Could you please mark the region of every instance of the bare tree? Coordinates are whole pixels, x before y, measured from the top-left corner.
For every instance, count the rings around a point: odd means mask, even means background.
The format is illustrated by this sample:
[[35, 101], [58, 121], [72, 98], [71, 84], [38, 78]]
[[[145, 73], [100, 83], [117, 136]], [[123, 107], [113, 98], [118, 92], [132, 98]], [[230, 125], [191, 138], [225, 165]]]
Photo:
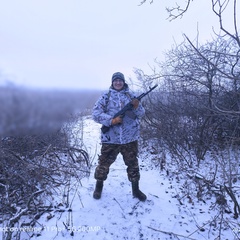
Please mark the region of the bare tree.
[[[237, 125], [238, 121], [235, 117], [230, 119], [216, 111], [216, 103], [222, 107], [234, 109], [238, 111], [238, 87], [232, 82], [232, 63], [235, 57], [232, 53], [236, 47], [233, 42], [219, 38], [219, 41], [208, 43], [199, 47], [198, 52], [187, 42], [174, 48], [166, 54], [166, 60], [164, 63], [158, 62], [159, 72], [152, 76], [146, 77], [142, 71], [137, 70], [138, 78], [145, 82], [150, 82], [149, 78], [156, 79], [158, 76], [161, 89], [157, 100], [149, 102], [151, 107], [147, 107], [149, 110], [147, 119], [148, 123], [147, 126], [154, 126], [156, 129], [156, 134], [169, 142], [168, 147], [179, 146], [186, 151], [189, 149], [194, 150], [196, 158], [199, 160], [203, 159], [206, 152], [210, 147], [212, 142], [218, 142], [222, 144], [223, 139], [228, 139], [229, 137], [237, 139], [239, 135], [239, 131]], [[159, 125], [164, 127], [158, 129]], [[205, 58], [201, 57], [204, 53]]]
[[[237, 21], [237, 0], [211, 0], [211, 6], [212, 10], [219, 20], [219, 25], [220, 29], [233, 38], [235, 38], [238, 43], [239, 43], [239, 39]], [[181, 1], [175, 1], [175, 5], [166, 7], [166, 11], [167, 11], [169, 16], [168, 18], [170, 21], [175, 20], [179, 18], [182, 18], [187, 11], [191, 11], [190, 7], [193, 1], [194, 0], [188, 0], [183, 2]], [[229, 30], [225, 28], [224, 21], [224, 17], [229, 17], [229, 15], [224, 16], [225, 12], [229, 11], [230, 8], [232, 11], [233, 21], [234, 33], [230, 33], [230, 31]], [[141, 0], [140, 5], [144, 4], [148, 2], [147, 0]], [[149, 0], [149, 3], [152, 4], [154, 3], [154, 0]]]
[[[158, 154], [165, 149], [169, 151], [171, 155], [170, 163], [165, 168], [175, 166], [174, 175], [180, 176], [187, 181], [181, 188], [184, 189], [178, 197], [180, 205], [186, 197], [192, 201], [195, 189], [197, 198], [201, 201], [208, 197], [217, 199], [212, 208], [217, 209], [217, 214], [213, 217], [213, 221], [208, 223], [211, 230], [211, 224], [218, 225], [218, 236], [220, 240], [224, 226], [231, 228], [231, 224], [226, 220], [225, 213], [233, 213], [233, 218], [238, 218], [240, 213], [237, 183], [239, 179], [238, 167], [239, 163], [240, 127], [240, 101], [240, 46], [237, 22], [237, 0], [212, 0], [212, 10], [218, 19], [220, 32], [216, 33], [213, 40], [204, 44], [193, 41], [184, 34], [184, 42], [166, 53], [166, 62], [157, 62], [152, 75], [147, 75], [142, 71], [138, 69], [136, 73], [140, 81], [144, 82], [143, 86], [151, 82], [159, 81], [159, 92], [146, 101], [147, 113], [142, 134], [144, 139], [151, 139], [156, 143], [155, 150]], [[175, 6], [167, 8], [170, 20], [175, 20], [191, 10], [189, 7], [193, 1], [177, 2]], [[226, 28], [225, 17], [232, 17], [233, 25], [232, 30]], [[199, 174], [202, 166], [208, 167], [209, 171]], [[226, 13], [232, 10], [232, 16]], [[142, 1], [142, 5], [148, 1]], [[166, 169], [168, 174], [170, 169]]]

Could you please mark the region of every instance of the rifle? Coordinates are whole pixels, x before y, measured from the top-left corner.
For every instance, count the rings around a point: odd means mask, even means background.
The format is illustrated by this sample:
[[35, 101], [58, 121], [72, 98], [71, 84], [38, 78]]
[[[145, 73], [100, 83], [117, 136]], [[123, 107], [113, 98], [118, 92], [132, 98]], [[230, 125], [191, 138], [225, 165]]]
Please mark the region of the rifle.
[[[131, 111], [133, 109], [133, 105], [130, 100], [130, 102], [129, 103], [125, 105], [122, 109], [113, 116], [113, 118], [115, 118], [119, 116], [119, 117], [123, 118], [127, 112]], [[148, 87], [150, 88], [147, 92], [143, 93], [137, 97], [136, 97], [139, 101], [145, 96], [155, 89], [158, 85], [156, 83], [156, 85], [151, 88], [152, 87]], [[101, 128], [102, 133], [104, 133], [108, 132], [111, 126], [108, 127], [108, 126], [103, 125]]]

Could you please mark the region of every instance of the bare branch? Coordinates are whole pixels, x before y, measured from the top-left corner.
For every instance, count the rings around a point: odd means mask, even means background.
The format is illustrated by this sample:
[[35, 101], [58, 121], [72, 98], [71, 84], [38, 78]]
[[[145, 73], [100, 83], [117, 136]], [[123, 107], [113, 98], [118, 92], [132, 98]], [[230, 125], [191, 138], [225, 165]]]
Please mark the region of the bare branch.
[[[169, 14], [168, 20], [169, 18], [171, 22], [173, 20], [174, 20], [180, 17], [181, 18], [182, 18], [184, 14], [188, 11], [191, 1], [194, 1], [192, 0], [188, 0], [184, 8], [180, 8], [182, 7], [180, 6], [176, 3], [176, 7], [167, 7], [166, 9]], [[176, 13], [176, 14], [174, 13], [175, 11]]]
[[185, 239], [193, 240], [196, 238], [193, 238], [179, 234], [173, 233], [174, 232], [169, 232], [158, 229], [152, 228], [154, 227], [147, 226], [149, 229], [159, 232], [172, 236], [179, 237], [183, 238], [182, 237]]
[[198, 54], [198, 55], [212, 66], [218, 71], [226, 77], [230, 79], [234, 80], [234, 77], [228, 74], [222, 69], [218, 68], [215, 63], [214, 63], [209, 60], [199, 51], [197, 47], [195, 47], [191, 40], [184, 34], [184, 36], [193, 48]]
[[240, 48], [240, 39], [238, 34], [237, 23], [237, 0], [234, 0], [233, 13], [233, 21], [235, 32], [234, 34], [230, 33], [224, 26], [223, 19], [223, 14], [226, 9], [227, 9], [230, 0], [225, 0], [222, 4], [221, 0], [212, 0], [212, 10], [216, 15], [219, 19], [220, 29], [226, 34], [232, 38], [238, 43], [238, 44]]
[[[142, 0], [139, 5], [140, 6], [144, 4], [144, 2], [145, 4], [147, 0]], [[148, 3], [152, 4], [154, 0], [150, 0], [150, 2]]]

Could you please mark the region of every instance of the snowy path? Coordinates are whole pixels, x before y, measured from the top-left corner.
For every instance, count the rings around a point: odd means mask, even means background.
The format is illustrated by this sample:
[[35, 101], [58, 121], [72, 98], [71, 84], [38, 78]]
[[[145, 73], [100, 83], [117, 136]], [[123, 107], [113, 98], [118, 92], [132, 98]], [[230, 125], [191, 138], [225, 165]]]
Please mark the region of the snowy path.
[[[209, 237], [207, 231], [200, 233], [193, 233], [198, 229], [197, 222], [204, 224], [209, 218], [208, 208], [200, 203], [194, 206], [188, 205], [180, 205], [179, 201], [174, 197], [177, 193], [176, 188], [177, 184], [175, 180], [170, 181], [165, 172], [161, 172], [153, 168], [147, 158], [139, 158], [141, 169], [141, 175], [140, 188], [146, 194], [148, 198], [146, 202], [140, 202], [132, 197], [131, 192], [131, 186], [127, 178], [125, 167], [121, 156], [119, 155], [117, 160], [112, 166], [108, 178], [105, 182], [102, 197], [99, 201], [92, 198], [95, 182], [93, 175], [95, 166], [92, 169], [90, 177], [81, 180], [82, 186], [76, 186], [71, 193], [70, 200], [72, 203], [71, 211], [66, 211], [62, 213], [55, 213], [55, 216], [49, 220], [44, 216], [38, 221], [46, 227], [40, 236], [32, 239], [43, 240], [79, 239], [90, 240], [132, 239], [136, 240], [159, 239], [163, 240], [174, 239], [194, 239], [198, 240], [209, 239], [214, 239], [216, 236]], [[96, 147], [98, 152], [100, 150], [99, 137], [99, 125], [94, 123], [91, 119], [87, 119], [84, 124], [84, 138], [85, 144], [91, 156], [95, 156], [93, 162], [95, 164], [97, 160]], [[69, 223], [72, 231], [66, 231], [64, 224]], [[167, 233], [175, 233], [176, 235], [170, 235]]]

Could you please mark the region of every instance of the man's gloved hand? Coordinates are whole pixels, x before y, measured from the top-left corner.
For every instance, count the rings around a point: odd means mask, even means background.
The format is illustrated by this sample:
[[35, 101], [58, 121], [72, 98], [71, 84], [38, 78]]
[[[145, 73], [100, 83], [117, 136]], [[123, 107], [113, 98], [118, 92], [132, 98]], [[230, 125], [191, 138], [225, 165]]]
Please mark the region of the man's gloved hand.
[[111, 123], [112, 125], [116, 125], [122, 123], [122, 119], [119, 115], [118, 117], [112, 119]]
[[134, 98], [131, 102], [133, 106], [134, 109], [137, 109], [139, 105], [139, 100], [136, 98]]

